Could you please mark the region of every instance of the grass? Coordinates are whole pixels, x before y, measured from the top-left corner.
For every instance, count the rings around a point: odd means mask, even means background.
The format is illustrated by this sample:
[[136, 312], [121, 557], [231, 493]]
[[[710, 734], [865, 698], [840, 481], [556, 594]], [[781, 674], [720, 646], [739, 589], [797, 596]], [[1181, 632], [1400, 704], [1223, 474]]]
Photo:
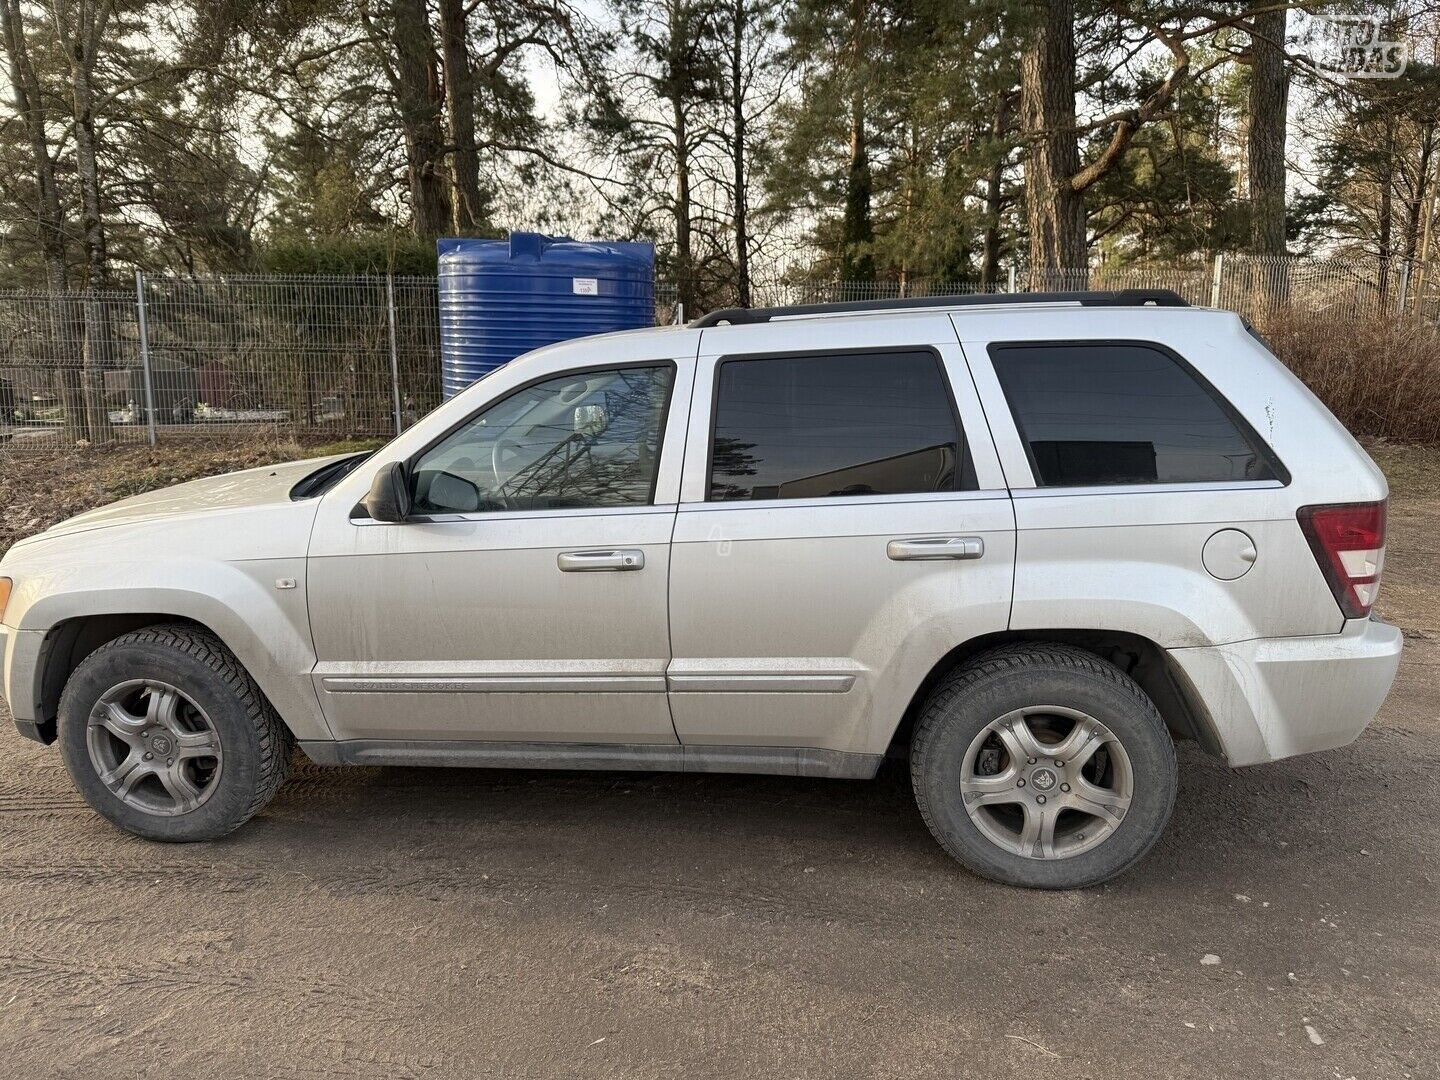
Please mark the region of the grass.
[[1387, 323], [1335, 318], [1320, 313], [1280, 314], [1267, 321], [1264, 334], [1275, 352], [1330, 409], [1349, 430], [1358, 435], [1421, 444], [1440, 445], [1440, 334], [1422, 322]]
[[1392, 498], [1407, 499], [1440, 500], [1440, 447], [1397, 443], [1384, 440], [1364, 439], [1365, 448], [1385, 474], [1391, 487]]
[[377, 439], [355, 439], [332, 442], [312, 447], [308, 446], [303, 448], [303, 454], [307, 457], [314, 457], [356, 453], [373, 451], [385, 445], [387, 440]]

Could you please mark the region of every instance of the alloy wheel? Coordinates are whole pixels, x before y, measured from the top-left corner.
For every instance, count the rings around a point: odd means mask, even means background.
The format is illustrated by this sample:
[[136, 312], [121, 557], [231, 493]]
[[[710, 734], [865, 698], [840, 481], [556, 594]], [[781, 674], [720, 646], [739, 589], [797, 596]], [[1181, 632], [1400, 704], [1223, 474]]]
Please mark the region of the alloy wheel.
[[992, 843], [1016, 855], [1041, 860], [1072, 858], [1103, 843], [1122, 823], [1134, 794], [1134, 774], [1128, 753], [1113, 732], [1094, 717], [1074, 709], [1047, 705], [1014, 710], [989, 723], [972, 741], [961, 764], [960, 786], [964, 808], [977, 829]]
[[149, 814], [171, 817], [193, 812], [207, 801], [218, 785], [223, 765], [223, 750], [217, 729], [201, 707], [176, 687], [154, 679], [124, 681], [101, 695], [90, 715], [85, 739], [91, 763], [104, 786], [124, 803]]

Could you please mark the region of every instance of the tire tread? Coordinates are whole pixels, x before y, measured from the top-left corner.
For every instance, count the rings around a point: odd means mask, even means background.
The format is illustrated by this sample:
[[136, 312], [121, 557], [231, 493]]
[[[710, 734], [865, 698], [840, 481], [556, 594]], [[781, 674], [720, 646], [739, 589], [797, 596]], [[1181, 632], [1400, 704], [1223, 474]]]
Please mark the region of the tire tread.
[[[216, 838], [234, 831], [260, 811], [274, 796], [289, 774], [293, 745], [293, 736], [254, 679], [217, 636], [204, 628], [182, 623], [147, 626], [112, 639], [89, 654], [82, 663], [134, 644], [155, 645], [189, 655], [214, 673], [243, 708], [257, 735], [258, 755], [255, 764], [257, 781], [248, 804], [211, 837]], [[66, 712], [62, 700], [61, 715]]]
[[[1059, 643], [1037, 642], [1002, 645], [976, 653], [939, 682], [926, 701], [912, 735], [910, 757], [912, 777], [918, 778], [926, 774], [941, 725], [947, 720], [952, 704], [976, 684], [993, 677], [1036, 669], [1068, 671], [1098, 678], [1128, 696], [1139, 711], [1164, 730], [1165, 725], [1153, 701], [1135, 681], [1113, 664], [1081, 647]], [[912, 784], [917, 805], [927, 828], [952, 854], [956, 854], [945, 841], [925, 785], [917, 781]], [[1167, 760], [1168, 776], [1163, 779], [1173, 790], [1179, 769], [1172, 754]], [[1098, 884], [1102, 878], [1084, 884]]]

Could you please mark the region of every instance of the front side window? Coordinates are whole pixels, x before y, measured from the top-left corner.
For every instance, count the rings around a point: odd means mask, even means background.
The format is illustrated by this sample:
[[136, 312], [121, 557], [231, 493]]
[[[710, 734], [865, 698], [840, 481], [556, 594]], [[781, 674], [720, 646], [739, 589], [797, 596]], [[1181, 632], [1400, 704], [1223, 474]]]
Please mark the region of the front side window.
[[940, 363], [931, 351], [786, 356], [722, 361], [717, 381], [709, 492], [711, 501], [782, 499], [946, 491], [976, 487]]
[[1269, 480], [1277, 478], [1272, 461], [1249, 426], [1221, 403], [1214, 391], [1167, 351], [1144, 343], [992, 344], [989, 355], [1030, 457], [1037, 484], [1044, 487]]
[[522, 389], [485, 410], [421, 456], [413, 470], [414, 510], [420, 514], [485, 511], [619, 507], [649, 504], [653, 499], [665, 412], [675, 370], [669, 365], [566, 374]]

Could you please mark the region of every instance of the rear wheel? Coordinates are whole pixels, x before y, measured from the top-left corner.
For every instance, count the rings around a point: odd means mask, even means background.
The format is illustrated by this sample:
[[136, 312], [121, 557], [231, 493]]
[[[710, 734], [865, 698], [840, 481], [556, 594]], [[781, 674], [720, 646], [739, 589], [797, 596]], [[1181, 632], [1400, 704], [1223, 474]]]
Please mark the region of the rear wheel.
[[231, 832], [265, 806], [286, 776], [291, 743], [289, 732], [241, 665], [212, 634], [188, 625], [150, 627], [122, 636], [90, 654], [70, 676], [60, 702], [60, 742], [65, 763], [78, 789], [95, 810], [122, 828], [148, 839], [171, 841], [209, 840]]
[[1069, 646], [1038, 644], [1008, 647], [980, 655], [947, 677], [932, 693], [917, 724], [911, 755], [912, 782], [923, 817], [938, 841], [959, 861], [983, 876], [1005, 883], [1040, 888], [1076, 888], [1096, 884], [1123, 872], [1150, 849], [1167, 824], [1177, 787], [1173, 741], [1152, 702], [1132, 679], [1095, 655]]

